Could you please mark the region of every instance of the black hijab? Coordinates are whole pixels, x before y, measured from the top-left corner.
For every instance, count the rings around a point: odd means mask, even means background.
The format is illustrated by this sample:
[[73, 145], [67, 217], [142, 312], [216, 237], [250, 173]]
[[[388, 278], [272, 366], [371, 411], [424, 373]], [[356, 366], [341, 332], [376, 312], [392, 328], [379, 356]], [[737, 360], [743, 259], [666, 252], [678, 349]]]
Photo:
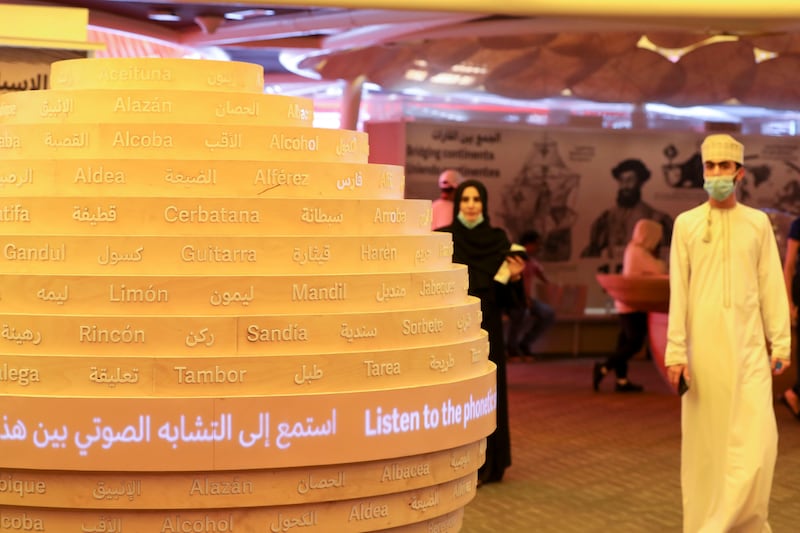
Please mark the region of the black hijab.
[[[468, 180], [461, 183], [456, 189], [454, 195], [454, 205], [453, 222], [440, 230], [452, 233], [454, 248], [453, 259], [455, 263], [466, 264], [469, 268], [469, 279], [470, 289], [484, 289], [492, 286], [494, 276], [504, 261], [506, 254], [510, 248], [510, 244], [504, 230], [490, 226], [488, 211], [488, 196], [486, 188], [481, 182], [474, 180]], [[458, 219], [461, 201], [464, 191], [468, 187], [474, 187], [478, 192], [482, 202], [483, 216], [484, 220], [472, 229], [467, 228]]]

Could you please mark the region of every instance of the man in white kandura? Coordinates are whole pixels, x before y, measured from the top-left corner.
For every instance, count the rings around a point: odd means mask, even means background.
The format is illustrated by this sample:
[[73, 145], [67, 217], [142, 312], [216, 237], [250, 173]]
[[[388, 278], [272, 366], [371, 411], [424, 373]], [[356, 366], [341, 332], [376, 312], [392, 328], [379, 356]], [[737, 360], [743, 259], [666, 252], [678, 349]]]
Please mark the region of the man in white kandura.
[[734, 189], [744, 176], [742, 144], [727, 134], [708, 135], [701, 147], [704, 170], [704, 186], [710, 201], [677, 216], [670, 251], [670, 302], [667, 347], [665, 357], [670, 383], [677, 387], [682, 373], [690, 388], [682, 399], [682, 438], [681, 473], [684, 533], [769, 533], [768, 508], [777, 452], [777, 429], [773, 405], [771, 372], [781, 374], [790, 364], [790, 324], [789, 309], [774, 232], [766, 213], [737, 203]]

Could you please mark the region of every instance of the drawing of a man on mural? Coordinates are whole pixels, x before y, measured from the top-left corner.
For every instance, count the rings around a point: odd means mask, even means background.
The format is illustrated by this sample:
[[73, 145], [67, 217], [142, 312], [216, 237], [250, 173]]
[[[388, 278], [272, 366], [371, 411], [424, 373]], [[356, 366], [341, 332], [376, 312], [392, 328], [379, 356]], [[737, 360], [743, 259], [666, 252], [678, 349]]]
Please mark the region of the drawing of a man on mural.
[[606, 272], [620, 272], [624, 250], [632, 235], [633, 228], [639, 219], [651, 219], [661, 224], [663, 229], [661, 245], [668, 246], [671, 238], [673, 220], [671, 216], [654, 208], [642, 200], [642, 187], [652, 174], [640, 159], [625, 159], [612, 169], [612, 176], [618, 183], [616, 205], [602, 212], [591, 225], [588, 245], [581, 251], [581, 257], [602, 257], [608, 259], [608, 263], [601, 265], [600, 270]]

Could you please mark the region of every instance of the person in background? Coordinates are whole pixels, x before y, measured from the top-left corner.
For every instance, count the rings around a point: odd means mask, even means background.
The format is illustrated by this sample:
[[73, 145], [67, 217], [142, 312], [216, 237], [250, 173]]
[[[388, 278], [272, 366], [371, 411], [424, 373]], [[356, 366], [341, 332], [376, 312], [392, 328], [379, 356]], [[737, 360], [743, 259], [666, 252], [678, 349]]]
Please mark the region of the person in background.
[[433, 212], [431, 229], [435, 230], [449, 225], [453, 222], [454, 203], [453, 201], [455, 188], [463, 181], [462, 175], [458, 172], [451, 169], [447, 169], [441, 173], [438, 179], [438, 183], [440, 191], [440, 196], [432, 202], [432, 208]]
[[453, 223], [439, 230], [451, 233], [453, 241], [453, 262], [467, 265], [469, 282], [468, 293], [480, 299], [482, 316], [481, 327], [487, 331], [489, 340], [489, 359], [497, 365], [497, 388], [496, 429], [487, 439], [486, 460], [477, 473], [479, 484], [502, 481], [505, 469], [511, 464], [511, 453], [509, 428], [505, 355], [502, 320], [502, 302], [506, 301], [508, 292], [519, 288], [525, 263], [523, 259], [510, 255], [511, 245], [504, 230], [491, 226], [489, 220], [487, 190], [480, 181], [469, 180], [461, 183], [455, 190], [454, 198]]
[[[615, 300], [620, 326], [616, 352], [603, 363], [595, 363], [593, 370], [593, 387], [596, 392], [601, 382], [608, 372], [614, 370], [616, 377], [615, 391], [623, 393], [643, 391], [643, 387], [628, 380], [627, 376], [629, 360], [643, 348], [648, 331], [647, 313], [629, 307], [619, 300]], [[659, 275], [666, 274], [666, 263], [658, 257], [657, 250], [662, 238], [662, 224], [649, 219], [640, 219], [634, 227], [632, 239], [625, 248], [623, 262], [623, 275]]]
[[744, 176], [743, 145], [726, 133], [706, 136], [701, 148], [704, 170], [704, 187], [710, 200], [677, 216], [670, 248], [670, 298], [665, 359], [668, 381], [678, 389], [682, 377], [689, 389], [682, 396], [682, 431], [681, 474], [684, 532], [769, 532], [768, 509], [777, 454], [777, 434], [771, 374], [781, 374], [790, 364], [791, 337], [789, 307], [774, 230], [766, 213], [738, 203], [735, 190]]
[[[798, 270], [798, 254], [800, 250], [800, 216], [791, 223], [787, 241], [786, 253], [783, 270], [786, 288], [790, 304], [790, 311], [791, 319], [795, 326], [797, 333], [797, 338], [800, 339], [800, 324], [797, 320], [797, 310], [800, 303], [800, 270]], [[782, 393], [781, 401], [788, 408], [796, 418], [800, 419], [800, 364], [797, 364], [797, 377], [794, 385]]]
[[536, 258], [539, 249], [540, 239], [539, 233], [533, 230], [523, 233], [519, 240], [519, 245], [524, 247], [527, 258], [522, 275], [524, 293], [513, 299], [508, 311], [509, 321], [507, 352], [509, 357], [516, 357], [520, 355], [533, 356], [530, 346], [554, 323], [555, 313], [552, 307], [536, 298], [536, 281], [549, 285], [549, 281], [540, 262]]

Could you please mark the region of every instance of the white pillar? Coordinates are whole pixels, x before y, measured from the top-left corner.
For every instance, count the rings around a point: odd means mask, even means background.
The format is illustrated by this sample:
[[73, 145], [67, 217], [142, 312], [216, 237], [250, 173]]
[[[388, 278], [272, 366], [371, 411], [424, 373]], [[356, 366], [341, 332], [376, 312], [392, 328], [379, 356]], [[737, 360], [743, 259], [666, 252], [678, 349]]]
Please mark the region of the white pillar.
[[640, 103], [636, 103], [631, 113], [631, 126], [633, 130], [649, 129], [649, 122], [646, 110], [644, 104]]
[[342, 96], [340, 128], [348, 130], [357, 130], [363, 87], [366, 77], [362, 75], [346, 83]]

